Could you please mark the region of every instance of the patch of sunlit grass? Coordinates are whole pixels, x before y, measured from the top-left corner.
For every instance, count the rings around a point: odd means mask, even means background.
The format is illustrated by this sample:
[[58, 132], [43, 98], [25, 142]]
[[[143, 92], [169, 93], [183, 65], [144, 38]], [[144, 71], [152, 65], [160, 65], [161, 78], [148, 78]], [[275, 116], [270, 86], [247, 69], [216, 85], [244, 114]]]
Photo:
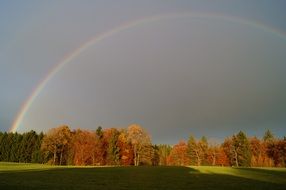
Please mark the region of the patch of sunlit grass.
[[53, 168], [53, 166], [46, 165], [42, 164], [36, 164], [20, 163], [15, 163], [5, 162], [1, 162], [0, 165], [0, 173], [3, 172], [7, 172], [12, 171], [16, 172], [17, 171], [27, 171], [32, 170], [30, 171], [41, 170], [45, 170]]
[[203, 174], [207, 174], [216, 175], [214, 174], [228, 175], [251, 179], [268, 182], [277, 183], [286, 183], [286, 169], [284, 168], [250, 168], [230, 167], [223, 167], [203, 166], [193, 166], [190, 168], [192, 168]]

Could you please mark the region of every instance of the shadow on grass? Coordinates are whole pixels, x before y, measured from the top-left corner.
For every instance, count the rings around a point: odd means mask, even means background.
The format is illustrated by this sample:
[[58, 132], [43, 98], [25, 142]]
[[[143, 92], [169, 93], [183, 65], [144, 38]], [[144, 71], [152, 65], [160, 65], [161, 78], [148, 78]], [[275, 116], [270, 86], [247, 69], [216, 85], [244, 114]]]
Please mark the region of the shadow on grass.
[[201, 173], [197, 170], [193, 168], [181, 167], [142, 167], [114, 167], [92, 168], [61, 168], [61, 167], [40, 171], [31, 170], [27, 171], [0, 172], [0, 189], [50, 189], [74, 189], [78, 190], [85, 189], [157, 189], [189, 189], [193, 190], [200, 189], [207, 189], [211, 190], [218, 189], [246, 190], [249, 189], [253, 190], [258, 189], [272, 189], [270, 190], [286, 189], [286, 184], [278, 184], [240, 177], [222, 174], [209, 174]]

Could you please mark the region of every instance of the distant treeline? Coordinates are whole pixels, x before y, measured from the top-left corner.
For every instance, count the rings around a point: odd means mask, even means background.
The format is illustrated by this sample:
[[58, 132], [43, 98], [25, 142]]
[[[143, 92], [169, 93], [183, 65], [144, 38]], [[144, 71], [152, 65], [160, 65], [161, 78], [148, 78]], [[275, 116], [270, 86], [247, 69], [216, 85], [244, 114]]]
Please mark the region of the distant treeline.
[[166, 145], [155, 145], [151, 143], [151, 139], [149, 135], [143, 128], [138, 125], [132, 125], [125, 129], [110, 128], [106, 129], [99, 127], [94, 131], [83, 130], [79, 129], [73, 131], [67, 126], [62, 126], [51, 129], [45, 134], [32, 131], [23, 134], [15, 133], [0, 132], [0, 161], [34, 163], [46, 163], [56, 165], [121, 165], [125, 166], [132, 165], [178, 165], [182, 166], [189, 165], [235, 166], [250, 167], [286, 167], [286, 136], [282, 139], [275, 138], [271, 131], [267, 130], [262, 139], [255, 137], [247, 137], [245, 133], [241, 131], [239, 133], [225, 139], [223, 143], [215, 145], [208, 143], [207, 138], [196, 139], [191, 134], [187, 142], [183, 140], [174, 146]]

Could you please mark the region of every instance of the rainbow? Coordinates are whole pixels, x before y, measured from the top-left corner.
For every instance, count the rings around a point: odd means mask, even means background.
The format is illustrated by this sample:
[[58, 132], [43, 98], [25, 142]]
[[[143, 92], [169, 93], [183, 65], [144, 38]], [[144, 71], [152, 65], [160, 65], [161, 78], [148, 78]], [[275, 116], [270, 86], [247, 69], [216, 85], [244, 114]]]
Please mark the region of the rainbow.
[[65, 56], [56, 64], [38, 84], [34, 89], [30, 95], [22, 105], [18, 113], [15, 118], [13, 123], [9, 131], [12, 132], [16, 132], [20, 125], [25, 115], [35, 100], [51, 79], [65, 66], [73, 60], [83, 52], [92, 46], [93, 46], [99, 42], [113, 36], [118, 33], [132, 28], [138, 26], [150, 23], [157, 22], [164, 20], [173, 19], [185, 18], [200, 19], [213, 19], [220, 20], [237, 23], [241, 24], [246, 25], [260, 29], [266, 32], [269, 32], [283, 39], [286, 39], [286, 34], [282, 31], [265, 25], [259, 22], [255, 21], [246, 20], [241, 18], [223, 15], [219, 14], [203, 13], [193, 13], [188, 12], [184, 13], [179, 13], [160, 15], [146, 17], [139, 19], [127, 22], [113, 28], [103, 33], [97, 35], [88, 40], [77, 48]]

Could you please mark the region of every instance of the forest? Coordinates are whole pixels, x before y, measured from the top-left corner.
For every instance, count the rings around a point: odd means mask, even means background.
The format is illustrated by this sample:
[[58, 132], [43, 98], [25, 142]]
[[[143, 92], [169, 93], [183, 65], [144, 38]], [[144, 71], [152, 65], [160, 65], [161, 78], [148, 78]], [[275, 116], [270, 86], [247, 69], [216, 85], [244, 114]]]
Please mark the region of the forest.
[[286, 137], [282, 138], [276, 138], [270, 130], [267, 130], [262, 138], [253, 137], [249, 137], [242, 131], [224, 139], [223, 143], [219, 144], [215, 144], [209, 143], [207, 138], [203, 136], [199, 140], [191, 134], [188, 140], [182, 140], [174, 145], [161, 144], [157, 145], [152, 143], [150, 136], [140, 125], [134, 124], [126, 128], [108, 128], [104, 129], [100, 127], [93, 131], [80, 129], [72, 130], [68, 126], [64, 125], [51, 129], [46, 133], [38, 133], [34, 131], [23, 133], [0, 132], [0, 161], [10, 162], [31, 163], [45, 163], [53, 165], [105, 166], [129, 166], [150, 165], [155, 166], [159, 165], [176, 166], [186, 166], [190, 165], [197, 166], [224, 166], [247, 167], [286, 167]]

